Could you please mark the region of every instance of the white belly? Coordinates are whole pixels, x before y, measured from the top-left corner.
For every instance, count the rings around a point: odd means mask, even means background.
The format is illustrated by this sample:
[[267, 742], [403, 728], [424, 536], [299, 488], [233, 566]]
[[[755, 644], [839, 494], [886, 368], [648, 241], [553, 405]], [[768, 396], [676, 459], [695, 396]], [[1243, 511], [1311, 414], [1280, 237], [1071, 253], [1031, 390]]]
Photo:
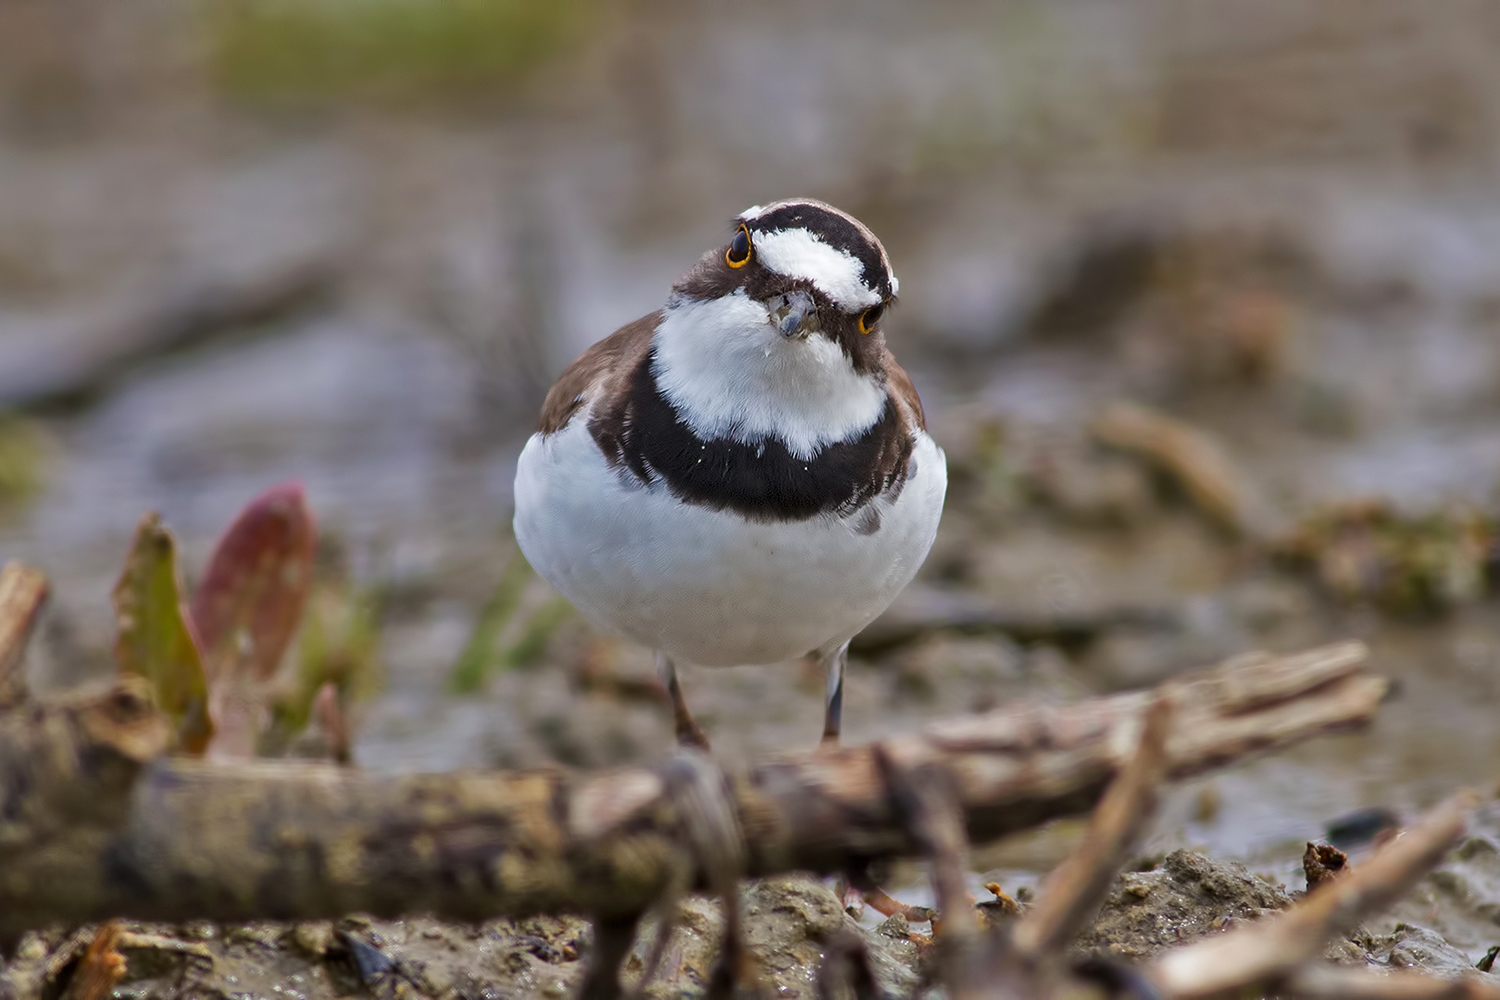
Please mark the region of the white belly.
[[796, 523], [755, 523], [736, 515], [678, 503], [663, 484], [647, 487], [623, 482], [596, 448], [581, 413], [565, 429], [546, 438], [534, 434], [520, 456], [515, 485], [515, 533], [522, 551], [537, 571], [595, 623], [686, 662], [704, 665], [772, 663], [845, 642], [881, 613], [914, 576], [934, 541], [946, 490], [946, 466], [943, 451], [923, 432], [914, 449], [915, 468], [895, 502], [875, 500], [881, 527], [868, 535], [857, 531], [861, 518], [822, 517]]

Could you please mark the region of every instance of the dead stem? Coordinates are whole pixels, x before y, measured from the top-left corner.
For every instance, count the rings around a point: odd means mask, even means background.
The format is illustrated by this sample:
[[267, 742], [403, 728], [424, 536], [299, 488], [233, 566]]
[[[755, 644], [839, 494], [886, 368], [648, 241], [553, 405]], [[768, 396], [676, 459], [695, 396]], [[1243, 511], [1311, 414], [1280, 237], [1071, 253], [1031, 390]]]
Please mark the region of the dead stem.
[[1277, 992], [1283, 998], [1305, 1000], [1500, 1000], [1500, 987], [1475, 977], [1445, 979], [1401, 971], [1382, 973], [1317, 964], [1312, 964], [1295, 972]]
[[27, 640], [48, 594], [48, 582], [43, 574], [17, 561], [10, 561], [0, 568], [0, 710], [19, 704], [26, 699], [26, 686], [22, 669]]
[[1154, 963], [1154, 976], [1165, 994], [1177, 1000], [1196, 1000], [1240, 994], [1247, 988], [1258, 984], [1271, 989], [1316, 955], [1333, 935], [1351, 927], [1363, 917], [1393, 904], [1442, 858], [1464, 833], [1466, 818], [1479, 801], [1474, 793], [1466, 791], [1438, 807], [1350, 873], [1329, 882], [1278, 917], [1166, 953]]
[[1058, 952], [1085, 927], [1102, 902], [1155, 809], [1157, 791], [1165, 773], [1167, 743], [1176, 709], [1169, 689], [1158, 695], [1145, 713], [1139, 745], [1128, 765], [1111, 785], [1093, 815], [1083, 841], [1048, 878], [1038, 903], [1015, 928], [1015, 944], [1022, 953], [1037, 955]]

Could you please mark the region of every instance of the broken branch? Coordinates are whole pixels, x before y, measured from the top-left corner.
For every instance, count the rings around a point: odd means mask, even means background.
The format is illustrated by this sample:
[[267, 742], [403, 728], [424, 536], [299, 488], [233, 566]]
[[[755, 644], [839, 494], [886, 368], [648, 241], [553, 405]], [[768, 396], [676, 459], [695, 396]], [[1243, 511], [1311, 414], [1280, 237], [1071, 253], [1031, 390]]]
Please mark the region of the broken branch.
[[1259, 505], [1247, 481], [1217, 442], [1200, 430], [1160, 412], [1122, 400], [1109, 406], [1091, 425], [1091, 431], [1099, 442], [1140, 458], [1171, 478], [1203, 513], [1236, 536], [1254, 535], [1261, 524]]
[[1402, 971], [1395, 971], [1384, 974], [1320, 964], [1310, 964], [1291, 976], [1279, 993], [1282, 997], [1304, 1000], [1500, 1000], [1500, 986], [1472, 977], [1446, 979]]
[[1117, 779], [1112, 783], [1094, 813], [1082, 843], [1048, 878], [1039, 902], [1015, 929], [1015, 943], [1020, 951], [1034, 956], [1061, 951], [1086, 925], [1102, 903], [1154, 809], [1167, 758], [1166, 750], [1175, 707], [1170, 692], [1165, 692], [1147, 708], [1138, 750]]
[[[161, 920], [318, 919], [359, 911], [383, 916], [425, 911], [460, 921], [537, 912], [576, 912], [619, 921], [645, 912], [691, 857], [691, 890], [711, 891], [718, 882], [684, 846], [692, 843], [691, 824], [660, 769], [584, 775], [557, 769], [512, 773], [379, 776], [318, 764], [256, 762], [217, 764], [159, 757], [171, 734], [138, 678], [123, 678], [113, 690], [0, 716], [0, 935], [57, 920], [79, 922], [115, 917]], [[881, 752], [905, 771], [935, 766], [949, 775], [969, 838], [984, 841], [1091, 808], [1139, 743], [1152, 693], [1098, 698], [1070, 706], [1019, 706], [945, 723], [881, 743]], [[852, 747], [767, 760], [725, 780], [726, 803], [744, 837], [741, 877], [795, 870], [831, 873], [918, 851], [892, 806], [874, 749]], [[1191, 774], [1259, 751], [1369, 720], [1385, 691], [1383, 681], [1359, 673], [1364, 647], [1348, 642], [1294, 656], [1231, 664], [1174, 684], [1177, 718], [1162, 767], [1168, 775]]]
[[1165, 994], [1177, 1000], [1195, 1000], [1241, 994], [1249, 985], [1262, 984], [1273, 991], [1284, 978], [1317, 954], [1332, 935], [1350, 928], [1363, 916], [1385, 909], [1409, 890], [1463, 836], [1467, 816], [1479, 802], [1473, 793], [1462, 793], [1432, 811], [1418, 823], [1351, 872], [1324, 885], [1281, 916], [1164, 954], [1155, 964], [1155, 977]]
[[44, 574], [17, 561], [9, 561], [0, 571], [0, 709], [10, 708], [26, 699], [26, 688], [22, 668], [27, 640], [48, 594], [48, 585]]

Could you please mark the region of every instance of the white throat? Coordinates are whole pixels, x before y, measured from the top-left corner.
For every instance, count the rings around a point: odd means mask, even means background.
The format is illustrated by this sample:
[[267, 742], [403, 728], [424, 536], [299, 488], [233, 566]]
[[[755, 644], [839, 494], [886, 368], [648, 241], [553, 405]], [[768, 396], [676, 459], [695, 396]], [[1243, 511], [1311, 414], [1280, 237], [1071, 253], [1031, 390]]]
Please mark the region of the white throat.
[[655, 352], [653, 371], [660, 389], [694, 433], [702, 439], [726, 438], [751, 444], [769, 437], [779, 438], [794, 456], [810, 460], [823, 446], [861, 434], [875, 424], [886, 406], [886, 388], [876, 377], [857, 374], [839, 346], [820, 334], [803, 339], [786, 339], [771, 323], [766, 309], [739, 289], [730, 295], [714, 300], [675, 299], [668, 304], [652, 340]]

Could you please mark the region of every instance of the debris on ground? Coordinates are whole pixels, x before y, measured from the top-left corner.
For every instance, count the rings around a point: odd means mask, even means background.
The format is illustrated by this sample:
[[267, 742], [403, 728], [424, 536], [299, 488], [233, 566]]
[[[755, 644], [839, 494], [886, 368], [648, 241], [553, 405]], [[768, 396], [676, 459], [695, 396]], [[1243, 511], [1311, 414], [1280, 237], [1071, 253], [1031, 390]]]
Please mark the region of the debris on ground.
[[1133, 403], [1118, 402], [1105, 409], [1091, 425], [1092, 434], [1102, 444], [1139, 458], [1178, 488], [1207, 518], [1236, 536], [1252, 536], [1262, 529], [1263, 514], [1247, 480], [1218, 443], [1205, 432], [1163, 413]]
[[[378, 996], [473, 997], [572, 996], [583, 977], [592, 934], [588, 921], [574, 918], [537, 917], [463, 926], [425, 918], [391, 921], [355, 917], [338, 922], [259, 923], [252, 925], [149, 925], [121, 922], [62, 936], [54, 932], [25, 935], [8, 965], [0, 965], [0, 996], [28, 1000], [71, 989], [69, 996], [94, 998], [110, 993], [77, 992], [98, 963], [91, 960], [107, 928], [124, 958], [107, 967], [118, 974], [114, 997], [186, 998], [293, 995], [309, 1000], [330, 1000], [356, 993]], [[749, 883], [742, 899], [747, 941], [759, 975], [776, 996], [806, 996], [829, 941], [850, 934], [862, 941], [881, 986], [893, 995], [909, 994], [918, 977], [917, 945], [908, 938], [867, 930], [845, 915], [831, 886], [810, 877], [790, 876]], [[697, 897], [682, 901], [673, 938], [647, 995], [662, 998], [697, 993], [707, 982], [723, 936], [721, 904]], [[625, 963], [626, 981], [634, 983], [643, 972], [655, 934], [648, 928]]]
[[1327, 844], [1308, 842], [1302, 862], [1309, 892], [1336, 877], [1347, 870], [1348, 857], [1334, 846]]
[[[115, 923], [115, 948], [125, 961], [112, 995], [129, 999], [288, 995], [324, 1000], [356, 994], [445, 998], [492, 996], [573, 996], [584, 973], [593, 934], [587, 921], [569, 917], [534, 917], [463, 926], [425, 918], [391, 921], [353, 916], [337, 922], [159, 925]], [[1100, 914], [1074, 947], [1082, 954], [1139, 962], [1175, 945], [1271, 916], [1292, 904], [1294, 895], [1237, 864], [1183, 849], [1169, 854], [1153, 869], [1119, 875]], [[890, 996], [910, 995], [932, 953], [915, 940], [904, 917], [893, 917], [871, 930], [844, 913], [830, 884], [803, 875], [747, 882], [741, 901], [748, 950], [765, 985], [778, 997], [810, 997], [822, 956], [836, 942], [851, 939], [866, 953], [878, 983]], [[1445, 977], [1471, 973], [1483, 954], [1449, 939], [1469, 940], [1493, 923], [1492, 880], [1500, 876], [1500, 854], [1487, 834], [1464, 840], [1450, 861], [1425, 878], [1417, 893], [1398, 907], [1389, 924], [1360, 929], [1328, 948], [1327, 957], [1342, 964], [1413, 969]], [[0, 996], [28, 1000], [77, 990], [104, 928], [89, 927], [70, 934], [59, 930], [24, 935], [0, 970]], [[723, 935], [720, 903], [694, 896], [680, 903], [676, 931], [647, 994], [655, 999], [699, 994], [707, 982]], [[1010, 923], [1025, 907], [991, 884], [992, 899], [977, 904], [985, 924]], [[655, 929], [648, 925], [624, 965], [626, 983], [636, 983], [654, 947]], [[1408, 915], [1426, 912], [1426, 922]]]
[[1077, 949], [1085, 954], [1142, 960], [1180, 942], [1227, 929], [1243, 921], [1258, 919], [1287, 907], [1293, 900], [1283, 887], [1266, 882], [1238, 863], [1216, 861], [1194, 851], [1178, 850], [1167, 855], [1160, 865], [1148, 871], [1122, 873], [1093, 926], [1078, 939]]
[[1414, 515], [1404, 514], [1383, 498], [1336, 504], [1308, 515], [1292, 532], [1274, 544], [1273, 551], [1286, 565], [1306, 573], [1324, 590], [1343, 602], [1372, 605], [1393, 614], [1432, 614], [1477, 601], [1493, 590], [1500, 534], [1500, 523], [1494, 515], [1464, 505]]

